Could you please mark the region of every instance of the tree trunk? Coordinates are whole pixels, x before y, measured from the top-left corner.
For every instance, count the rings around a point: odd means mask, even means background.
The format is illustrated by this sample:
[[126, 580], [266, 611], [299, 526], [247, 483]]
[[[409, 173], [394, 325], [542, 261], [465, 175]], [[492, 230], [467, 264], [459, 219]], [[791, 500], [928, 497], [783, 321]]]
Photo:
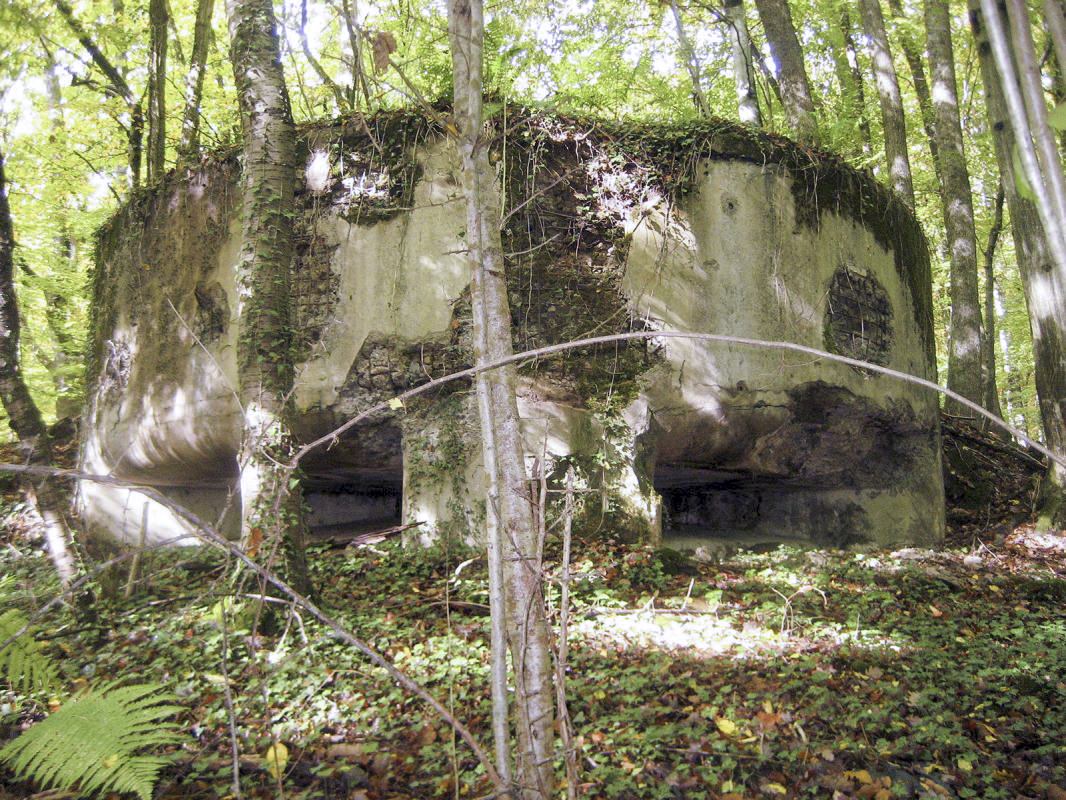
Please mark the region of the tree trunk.
[[[935, 130], [942, 180], [941, 196], [946, 235], [951, 258], [949, 343], [947, 384], [949, 388], [976, 403], [984, 402], [981, 353], [982, 344], [976, 237], [971, 187], [964, 151], [958, 103], [949, 11], [946, 0], [925, 0], [925, 14], [935, 117]], [[947, 400], [946, 408], [957, 411], [960, 407]]]
[[[984, 400], [981, 405], [997, 416], [1003, 417], [997, 386], [996, 354], [996, 339], [995, 282], [994, 265], [996, 248], [1003, 228], [1004, 191], [1001, 180], [994, 203], [993, 222], [989, 231], [984, 263], [984, 323], [982, 344], [983, 380]], [[990, 427], [983, 423], [984, 428]]]
[[206, 63], [211, 34], [211, 23], [214, 7], [214, 0], [198, 0], [191, 59], [185, 85], [184, 97], [185, 105], [183, 117], [181, 136], [177, 151], [180, 160], [189, 161], [197, 157], [199, 148], [200, 122], [203, 83], [206, 70]]
[[343, 20], [345, 25], [352, 54], [351, 66], [352, 74], [352, 83], [349, 89], [351, 100], [349, 104], [353, 109], [358, 109], [360, 96], [363, 101], [365, 110], [369, 110], [371, 105], [370, 88], [364, 67], [362, 52], [362, 40], [357, 23], [357, 9], [355, 5], [355, 0], [341, 0]]
[[836, 11], [836, 24], [831, 24], [830, 32], [835, 71], [848, 114], [859, 135], [859, 147], [855, 149], [868, 157], [872, 151], [872, 141], [870, 125], [866, 110], [865, 93], [862, 76], [852, 34], [851, 18], [845, 5]]
[[[38, 408], [29, 392], [22, 375], [19, 354], [20, 323], [18, 306], [14, 283], [14, 237], [12, 220], [7, 197], [2, 153], [0, 153], [0, 396], [10, 424], [26, 454], [26, 461], [31, 465], [52, 466], [52, 453], [49, 435]], [[35, 482], [27, 478], [22, 483], [28, 506], [37, 513], [42, 521], [47, 547], [63, 588], [67, 589], [76, 577], [78, 570], [69, 545], [69, 536], [64, 513], [65, 500], [63, 495], [48, 479]]]
[[863, 26], [869, 40], [877, 90], [881, 106], [886, 156], [890, 185], [911, 210], [916, 207], [907, 145], [906, 126], [900, 90], [879, 0], [860, 0]]
[[[1045, 43], [1043, 63], [1047, 63], [1052, 80], [1052, 93], [1056, 107], [1066, 101], [1066, 75], [1062, 72], [1066, 66], [1066, 10], [1062, 5], [1062, 0], [1045, 0], [1044, 6], [1045, 12], [1044, 22], [1047, 27], [1047, 36]], [[1060, 148], [1066, 147], [1066, 131], [1060, 130], [1058, 134]]]
[[899, 31], [899, 39], [904, 56], [909, 68], [922, 119], [923, 128], [937, 178], [938, 186], [941, 179], [939, 158], [936, 141], [934, 115], [930, 90], [923, 63], [922, 51], [907, 28], [903, 10], [900, 0], [887, 0], [893, 17], [898, 21], [903, 23]]
[[700, 64], [692, 44], [685, 31], [680, 11], [675, 0], [670, 0], [669, 4], [677, 31], [682, 56], [689, 74], [692, 88], [693, 101], [698, 111], [701, 116], [710, 116], [710, 109], [702, 85]]
[[324, 86], [329, 89], [337, 105], [337, 113], [344, 114], [351, 110], [348, 101], [340, 87], [326, 71], [312, 51], [306, 31], [307, 23], [307, 0], [301, 0], [301, 18], [299, 32], [302, 50], [307, 61], [311, 66]]
[[[1034, 374], [1046, 445], [1060, 453], [1066, 452], [1066, 321], [1062, 305], [1056, 302], [1056, 292], [1061, 296], [1061, 289], [1056, 288], [1055, 267], [1044, 229], [1035, 205], [1020, 195], [1012, 157], [1015, 147], [1016, 137], [994, 60], [979, 0], [969, 0], [970, 18], [979, 57], [989, 122], [1006, 197], [1017, 261], [1028, 308], [1033, 346]], [[1050, 506], [1057, 506], [1058, 518], [1049, 520], [1060, 526], [1064, 525], [1062, 499], [1066, 491], [1066, 470], [1053, 466], [1049, 471]]]
[[758, 126], [763, 125], [757, 97], [754, 70], [754, 60], [743, 0], [724, 0], [724, 12], [732, 47], [733, 67], [740, 122]]
[[[83, 360], [82, 350], [71, 330], [71, 303], [67, 292], [58, 289], [45, 276], [40, 287], [45, 298], [45, 317], [56, 344], [56, 354], [49, 368], [56, 391], [56, 418], [73, 417], [81, 412], [81, 399], [70, 379]], [[58, 202], [52, 204], [53, 223], [57, 232], [54, 239], [56, 263], [70, 275], [75, 275], [77, 268], [77, 247], [71, 235], [67, 211], [67, 193], [62, 191]], [[57, 147], [68, 146], [62, 106], [61, 88], [57, 75], [58, 66], [52, 60], [46, 78], [49, 107], [50, 135]]]
[[[542, 590], [541, 561], [514, 387], [514, 368], [509, 366], [478, 375], [478, 395], [486, 472], [490, 481], [489, 516], [497, 521], [488, 532], [499, 536], [498, 553], [502, 560], [508, 636], [514, 673], [515, 715], [518, 747], [515, 778], [519, 794], [525, 798], [550, 798], [554, 792], [554, 700], [551, 679], [551, 653]], [[482, 120], [482, 74], [483, 14], [480, 0], [449, 0], [448, 12], [454, 74], [455, 108], [463, 186], [467, 201], [467, 237], [472, 273], [471, 290], [475, 359], [478, 365], [506, 358], [512, 354], [512, 335], [501, 240], [498, 180], [490, 164]]]
[[146, 181], [150, 183], [160, 178], [165, 170], [166, 135], [166, 102], [165, 98], [166, 78], [166, 62], [168, 37], [166, 0], [149, 0], [150, 55], [148, 116], [149, 120], [149, 140]]
[[294, 206], [295, 132], [281, 64], [272, 0], [227, 0], [227, 11], [231, 41], [231, 58], [239, 98], [244, 144], [242, 220], [242, 248], [237, 267], [238, 379], [244, 422], [240, 456], [241, 532], [244, 549], [269, 564], [281, 550], [285, 578], [302, 594], [311, 590], [304, 554], [305, 520], [301, 495], [289, 467], [295, 442], [291, 433], [293, 362], [290, 298]]
[[73, 12], [72, 8], [66, 0], [53, 0], [54, 5], [92, 60], [108, 80], [109, 91], [125, 101], [130, 113], [130, 123], [126, 130], [128, 146], [128, 161], [130, 172], [130, 185], [136, 189], [140, 182], [141, 161], [144, 120], [141, 105], [135, 98], [124, 77], [98, 47]]
[[788, 5], [786, 0], [755, 0], [773, 58], [777, 66], [777, 77], [780, 87], [787, 123], [799, 141], [810, 144], [818, 142], [818, 126], [809, 82], [803, 59], [803, 54]]

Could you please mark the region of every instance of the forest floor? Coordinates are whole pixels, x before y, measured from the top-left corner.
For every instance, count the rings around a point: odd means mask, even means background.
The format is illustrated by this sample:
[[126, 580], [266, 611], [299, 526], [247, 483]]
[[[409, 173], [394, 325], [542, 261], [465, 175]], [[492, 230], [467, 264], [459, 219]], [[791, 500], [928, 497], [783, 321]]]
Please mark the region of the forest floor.
[[[579, 798], [875, 798], [1066, 798], [1066, 536], [1037, 535], [1029, 523], [1003, 528], [1019, 504], [1006, 496], [996, 519], [956, 513], [951, 546], [944, 549], [851, 552], [783, 547], [769, 553], [736, 553], [719, 563], [698, 563], [601, 539], [575, 546], [566, 687], [580, 774]], [[226, 601], [232, 581], [223, 564], [193, 550], [154, 557], [131, 599], [98, 597], [92, 618], [62, 609], [38, 620], [38, 640], [58, 662], [69, 690], [113, 681], [158, 683], [178, 697], [183, 744], [175, 748], [155, 790], [159, 799], [234, 798], [234, 742], [242, 798], [290, 798], [294, 800], [479, 797], [491, 791], [474, 757], [439, 718], [307, 615], [281, 614], [274, 635], [252, 634]], [[369, 548], [315, 548], [311, 560], [324, 607], [431, 691], [489, 745], [488, 626], [483, 558], [457, 547], [410, 551], [388, 541]], [[10, 524], [0, 543], [0, 608], [38, 609], [56, 588], [50, 566], [32, 540]], [[0, 689], [0, 744], [64, 699]], [[0, 798], [65, 797], [22, 782], [0, 769]], [[277, 741], [286, 747], [279, 781], [266, 755]], [[558, 546], [549, 548], [549, 570], [558, 579]], [[558, 615], [557, 583], [549, 602]]]

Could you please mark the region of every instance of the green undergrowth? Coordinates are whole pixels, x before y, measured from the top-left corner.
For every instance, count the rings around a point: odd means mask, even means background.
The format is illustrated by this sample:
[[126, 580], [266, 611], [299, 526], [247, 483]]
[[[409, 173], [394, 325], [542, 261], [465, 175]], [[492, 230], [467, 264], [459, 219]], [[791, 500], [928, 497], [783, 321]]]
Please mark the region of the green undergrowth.
[[[966, 559], [960, 553], [853, 553], [788, 549], [730, 556], [721, 564], [700, 564], [669, 554], [600, 542], [575, 547], [567, 689], [578, 751], [582, 797], [611, 798], [915, 797], [1045, 798], [1066, 787], [1066, 626], [1061, 610], [1066, 594], [1066, 559], [1036, 558], [1019, 546]], [[58, 610], [36, 621], [41, 648], [56, 659], [68, 690], [112, 680], [160, 684], [179, 698], [184, 742], [155, 790], [158, 798], [232, 797], [234, 742], [243, 798], [474, 798], [490, 791], [476, 760], [444, 723], [311, 617], [280, 610], [274, 635], [253, 635], [254, 608], [226, 597], [228, 570], [203, 553], [157, 556], [150, 578], [130, 600], [97, 599], [92, 614]], [[433, 693], [488, 745], [487, 625], [484, 559], [464, 548], [407, 549], [384, 543], [373, 550], [315, 550], [311, 561], [326, 609]], [[55, 589], [42, 556], [7, 547], [0, 555], [0, 606], [32, 614]], [[0, 688], [0, 742], [55, 709], [54, 695]], [[24, 797], [37, 790], [0, 771], [0, 797]], [[276, 742], [286, 746], [279, 781], [267, 756]], [[548, 599], [558, 623], [559, 587], [554, 583]]]

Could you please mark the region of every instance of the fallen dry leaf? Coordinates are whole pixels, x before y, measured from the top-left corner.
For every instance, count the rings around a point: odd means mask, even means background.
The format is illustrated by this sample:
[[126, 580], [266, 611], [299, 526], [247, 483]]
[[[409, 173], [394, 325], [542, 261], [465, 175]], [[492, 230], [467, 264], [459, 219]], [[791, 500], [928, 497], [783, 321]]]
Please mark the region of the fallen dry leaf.
[[437, 731], [432, 725], [426, 724], [420, 731], [418, 735], [418, 744], [423, 747], [433, 743], [437, 738]]
[[715, 722], [716, 726], [721, 733], [727, 736], [734, 736], [737, 732], [737, 725], [732, 721], [723, 717], [715, 717]]
[[248, 542], [246, 548], [246, 553], [249, 558], [255, 558], [261, 545], [263, 538], [263, 530], [259, 527], [254, 527], [249, 531]]
[[326, 751], [327, 758], [362, 760], [366, 761], [366, 754], [362, 745], [351, 743], [343, 742], [330, 745]]
[[755, 716], [759, 725], [763, 730], [768, 731], [776, 727], [781, 718], [779, 714], [773, 713], [768, 713], [764, 711], [758, 711]]
[[846, 777], [864, 785], [873, 783], [873, 779], [869, 771], [862, 769], [861, 770], [847, 771], [843, 772]]
[[396, 40], [392, 33], [388, 32], [378, 32], [374, 35], [373, 42], [373, 60], [375, 71], [379, 73], [384, 71], [388, 68], [390, 61], [390, 56], [397, 48]]

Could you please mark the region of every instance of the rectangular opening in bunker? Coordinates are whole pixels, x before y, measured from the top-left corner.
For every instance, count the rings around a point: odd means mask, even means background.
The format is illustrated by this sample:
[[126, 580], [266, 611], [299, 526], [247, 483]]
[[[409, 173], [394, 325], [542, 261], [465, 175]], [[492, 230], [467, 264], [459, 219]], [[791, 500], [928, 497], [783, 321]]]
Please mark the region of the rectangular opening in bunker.
[[308, 474], [304, 482], [304, 496], [310, 510], [309, 521], [313, 540], [343, 540], [401, 525], [402, 489], [402, 472], [398, 470], [395, 475], [378, 473], [369, 478], [348, 474], [337, 476]]
[[798, 487], [763, 476], [753, 476], [708, 468], [666, 464], [656, 466], [654, 486], [662, 499], [663, 540], [667, 546], [683, 549], [690, 549], [716, 542], [723, 542], [742, 547], [804, 540], [808, 532], [803, 524], [791, 524], [786, 509], [796, 503]]

